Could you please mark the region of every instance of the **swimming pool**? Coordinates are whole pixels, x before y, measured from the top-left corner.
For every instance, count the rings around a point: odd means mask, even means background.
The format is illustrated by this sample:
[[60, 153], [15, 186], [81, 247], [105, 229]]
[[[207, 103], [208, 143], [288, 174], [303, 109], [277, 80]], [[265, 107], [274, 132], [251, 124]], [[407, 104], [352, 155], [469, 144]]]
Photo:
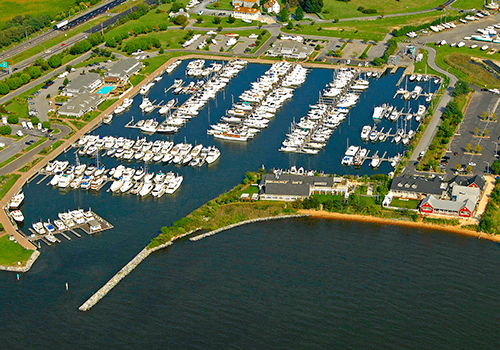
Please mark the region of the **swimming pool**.
[[112, 86], [103, 86], [103, 87], [99, 89], [96, 93], [101, 94], [107, 94], [112, 90], [115, 88]]

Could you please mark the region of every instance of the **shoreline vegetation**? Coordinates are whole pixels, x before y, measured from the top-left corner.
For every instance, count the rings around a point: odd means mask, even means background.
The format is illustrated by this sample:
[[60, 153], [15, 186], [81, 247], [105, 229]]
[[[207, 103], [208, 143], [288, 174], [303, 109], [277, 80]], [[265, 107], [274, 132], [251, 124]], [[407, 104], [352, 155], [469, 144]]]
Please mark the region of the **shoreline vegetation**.
[[[204, 237], [242, 224], [281, 217], [306, 216], [313, 218], [356, 221], [379, 224], [385, 224], [437, 230], [500, 242], [500, 235], [491, 234], [491, 230], [484, 229], [481, 225], [461, 225], [459, 218], [451, 217], [432, 217], [420, 215], [416, 209], [400, 208], [385, 208], [381, 206], [381, 202], [388, 190], [391, 180], [385, 175], [374, 175], [371, 179], [371, 184], [375, 186], [375, 194], [371, 196], [365, 194], [369, 178], [359, 179], [355, 183], [356, 189], [347, 199], [338, 195], [318, 195], [314, 194], [305, 199], [292, 202], [274, 201], [245, 201], [240, 198], [243, 193], [248, 193], [250, 198], [254, 193], [259, 193], [258, 183], [265, 171], [261, 168], [258, 172], [248, 172], [243, 182], [227, 192], [220, 195], [171, 225], [162, 227], [160, 235], [152, 239], [146, 249], [153, 249], [195, 232], [199, 235]], [[490, 212], [499, 208], [491, 204], [489, 217], [495, 216]], [[500, 199], [500, 194], [493, 196], [492, 200]], [[496, 186], [496, 191], [500, 193], [500, 183]]]

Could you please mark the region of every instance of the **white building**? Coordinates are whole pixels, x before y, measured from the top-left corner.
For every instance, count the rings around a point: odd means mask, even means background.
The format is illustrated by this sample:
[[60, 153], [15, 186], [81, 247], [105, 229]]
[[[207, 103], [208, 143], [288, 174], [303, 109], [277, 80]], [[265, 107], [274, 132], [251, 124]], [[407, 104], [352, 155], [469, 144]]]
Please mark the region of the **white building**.
[[261, 14], [259, 10], [254, 8], [240, 7], [236, 7], [233, 13], [234, 18], [238, 19], [257, 20], [259, 19]]
[[277, 0], [269, 0], [268, 2], [264, 4], [264, 6], [268, 13], [273, 13], [278, 14], [280, 11], [280, 6]]

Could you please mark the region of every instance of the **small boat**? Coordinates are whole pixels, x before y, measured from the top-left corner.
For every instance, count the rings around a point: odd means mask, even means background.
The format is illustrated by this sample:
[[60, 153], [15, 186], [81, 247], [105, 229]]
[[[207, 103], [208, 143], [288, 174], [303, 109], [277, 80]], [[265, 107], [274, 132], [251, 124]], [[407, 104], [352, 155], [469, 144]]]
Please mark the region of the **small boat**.
[[24, 216], [20, 210], [15, 210], [11, 212], [11, 214], [12, 218], [17, 222], [23, 222], [24, 220]]
[[23, 192], [19, 192], [18, 194], [13, 197], [12, 198], [9, 204], [9, 208], [17, 209], [23, 202], [25, 197]]
[[47, 232], [51, 233], [55, 231], [55, 227], [49, 222], [44, 222], [43, 224], [44, 228], [48, 231]]
[[44, 228], [42, 223], [40, 222], [36, 222], [38, 223], [33, 223], [32, 226], [36, 233], [39, 233], [37, 234], [42, 235], [46, 233], [45, 229]]

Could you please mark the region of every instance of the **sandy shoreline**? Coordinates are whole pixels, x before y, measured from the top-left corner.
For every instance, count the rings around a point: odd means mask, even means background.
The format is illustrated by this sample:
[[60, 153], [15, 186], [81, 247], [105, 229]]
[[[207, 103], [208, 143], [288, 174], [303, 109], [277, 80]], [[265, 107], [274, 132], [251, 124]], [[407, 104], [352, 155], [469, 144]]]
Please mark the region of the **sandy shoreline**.
[[426, 229], [438, 230], [461, 235], [484, 239], [500, 243], [500, 236], [477, 232], [475, 231], [463, 229], [457, 226], [452, 226], [442, 225], [420, 222], [416, 222], [382, 218], [353, 214], [346, 214], [323, 211], [309, 210], [302, 209], [297, 212], [303, 214], [308, 214], [313, 218], [330, 219], [347, 221], [368, 222], [366, 223], [386, 224], [393, 225]]

